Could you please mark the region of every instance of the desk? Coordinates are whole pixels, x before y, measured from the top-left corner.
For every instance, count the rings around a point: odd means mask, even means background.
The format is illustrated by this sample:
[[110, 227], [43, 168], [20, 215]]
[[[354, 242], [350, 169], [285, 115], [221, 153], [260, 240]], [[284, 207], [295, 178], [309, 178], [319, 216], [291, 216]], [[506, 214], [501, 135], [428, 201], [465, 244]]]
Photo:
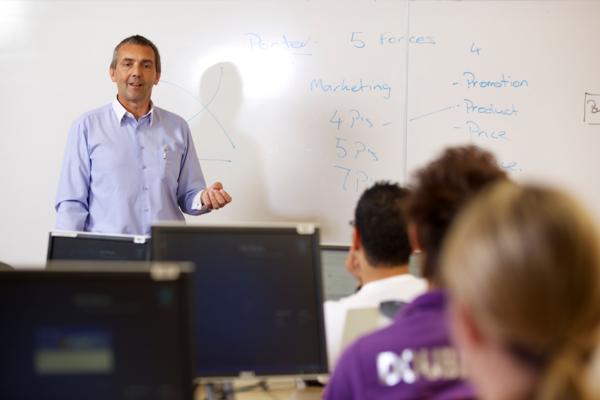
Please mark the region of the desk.
[[[267, 380], [265, 385], [261, 385], [259, 380], [235, 380], [233, 386], [235, 389], [235, 400], [320, 400], [322, 397], [323, 387], [303, 387], [294, 380], [289, 378], [276, 378]], [[195, 400], [206, 400], [207, 398], [204, 386], [200, 386], [196, 392]]]

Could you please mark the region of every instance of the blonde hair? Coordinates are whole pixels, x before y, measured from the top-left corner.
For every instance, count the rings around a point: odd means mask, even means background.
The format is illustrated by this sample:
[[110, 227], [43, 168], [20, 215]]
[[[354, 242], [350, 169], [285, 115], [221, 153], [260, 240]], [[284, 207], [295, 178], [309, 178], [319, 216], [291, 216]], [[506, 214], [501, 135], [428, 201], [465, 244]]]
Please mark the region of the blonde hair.
[[562, 399], [585, 398], [584, 370], [596, 344], [596, 329], [600, 320], [600, 243], [598, 234], [590, 216], [577, 202], [562, 192], [545, 187], [502, 182], [487, 190], [463, 212], [452, 229], [442, 255], [443, 278], [448, 286], [452, 298], [470, 308], [476, 321], [486, 335], [502, 345], [519, 360], [537, 369], [540, 377], [538, 384], [532, 391], [532, 397], [542, 399]]

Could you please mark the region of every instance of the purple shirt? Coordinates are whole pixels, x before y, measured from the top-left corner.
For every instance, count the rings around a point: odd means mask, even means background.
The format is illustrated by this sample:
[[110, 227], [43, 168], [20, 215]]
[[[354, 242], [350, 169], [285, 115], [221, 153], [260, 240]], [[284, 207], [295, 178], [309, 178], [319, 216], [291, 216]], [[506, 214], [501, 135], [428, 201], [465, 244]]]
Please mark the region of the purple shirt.
[[195, 150], [188, 124], [180, 116], [153, 106], [149, 112], [137, 120], [115, 99], [113, 103], [84, 114], [73, 125], [69, 134], [55, 205], [57, 212], [56, 228], [64, 230], [147, 235], [153, 222], [164, 220], [184, 220], [182, 212], [194, 215], [206, 212], [193, 207], [194, 196], [205, 188], [205, 182]]
[[408, 304], [396, 317], [392, 325], [360, 338], [347, 349], [340, 359], [325, 390], [324, 399], [331, 400], [396, 399], [465, 399], [476, 398], [472, 389], [462, 378], [463, 374], [458, 358], [458, 353], [450, 344], [446, 315], [446, 297], [443, 291], [429, 291]]

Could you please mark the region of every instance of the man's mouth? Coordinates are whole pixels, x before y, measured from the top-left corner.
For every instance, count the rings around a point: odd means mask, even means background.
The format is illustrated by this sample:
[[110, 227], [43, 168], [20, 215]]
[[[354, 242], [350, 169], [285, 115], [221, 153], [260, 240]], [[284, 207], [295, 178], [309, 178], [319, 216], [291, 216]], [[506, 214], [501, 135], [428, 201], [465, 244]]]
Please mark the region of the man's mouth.
[[142, 83], [136, 82], [132, 82], [128, 83], [128, 85], [136, 88], [140, 88], [144, 85]]

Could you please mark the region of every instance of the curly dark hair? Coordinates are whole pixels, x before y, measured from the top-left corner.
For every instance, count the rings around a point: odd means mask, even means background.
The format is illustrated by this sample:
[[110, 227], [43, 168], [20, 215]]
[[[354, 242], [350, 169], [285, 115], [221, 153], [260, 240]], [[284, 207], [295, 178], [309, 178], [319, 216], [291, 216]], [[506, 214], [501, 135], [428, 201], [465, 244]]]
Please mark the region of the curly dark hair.
[[468, 146], [448, 148], [435, 160], [415, 173], [410, 195], [406, 204], [407, 218], [418, 227], [418, 239], [426, 255], [423, 270], [424, 277], [441, 286], [438, 271], [438, 258], [444, 237], [455, 217], [466, 203], [489, 184], [502, 179], [507, 179], [507, 175], [499, 166], [494, 156], [489, 152], [475, 146]]
[[406, 264], [411, 252], [408, 238], [406, 221], [404, 213], [404, 203], [409, 194], [408, 190], [397, 185], [387, 182], [377, 182], [363, 193], [355, 210], [355, 225], [360, 235], [366, 258], [370, 265], [374, 267], [388, 267]]

